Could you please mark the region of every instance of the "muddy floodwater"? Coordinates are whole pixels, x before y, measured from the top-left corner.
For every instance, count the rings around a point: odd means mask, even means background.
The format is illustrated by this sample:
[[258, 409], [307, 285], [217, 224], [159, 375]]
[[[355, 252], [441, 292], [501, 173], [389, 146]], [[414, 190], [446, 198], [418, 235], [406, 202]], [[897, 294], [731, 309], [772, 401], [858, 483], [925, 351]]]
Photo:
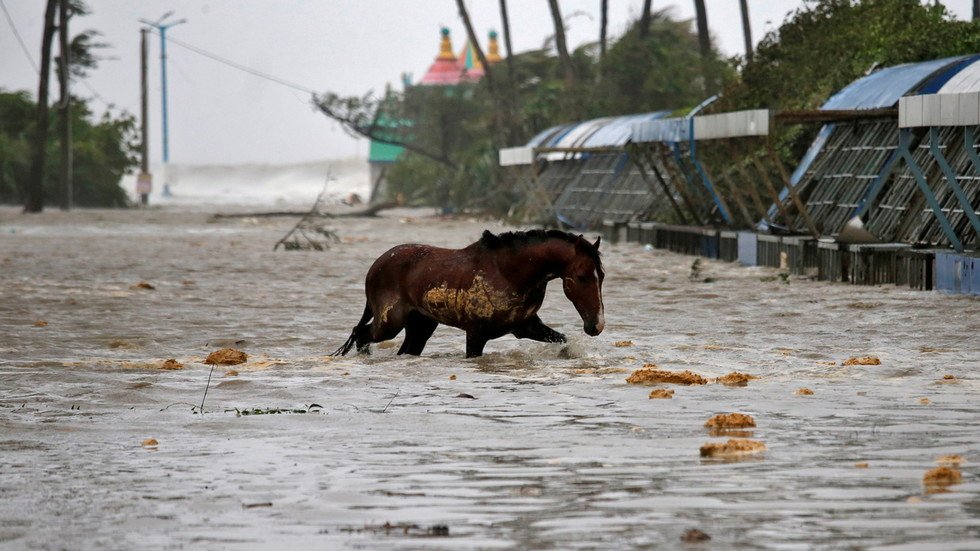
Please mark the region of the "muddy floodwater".
[[[421, 358], [395, 356], [400, 339], [359, 356], [327, 357], [346, 339], [363, 309], [363, 276], [373, 260], [392, 245], [409, 241], [464, 247], [485, 229], [504, 230], [497, 222], [435, 219], [425, 211], [392, 211], [377, 219], [334, 220], [341, 242], [324, 252], [271, 250], [293, 221], [284, 219], [208, 220], [209, 210], [89, 211], [28, 216], [0, 208], [0, 548], [5, 549], [721, 549], [980, 549], [980, 302], [975, 298], [901, 289], [829, 284], [706, 259], [692, 275], [693, 258], [631, 244], [604, 245], [606, 330], [593, 339], [553, 281], [540, 317], [571, 338], [567, 346], [504, 338], [489, 342], [483, 358], [464, 359], [464, 333], [440, 325]], [[699, 447], [728, 438], [709, 434], [703, 424], [716, 413], [749, 413], [757, 425], [746, 434], [767, 448], [738, 462], [700, 458]], [[624, 380], [648, 362], [667, 370], [690, 370], [710, 381], [704, 385], [639, 386]], [[949, 453], [961, 456], [962, 482], [937, 493], [923, 487], [923, 475]], [[208, 353], [227, 346], [247, 352], [247, 364], [215, 368], [201, 415], [200, 406], [211, 368], [203, 363]], [[741, 388], [712, 382], [734, 370], [756, 376]], [[846, 359], [867, 356], [879, 357], [880, 365], [841, 365]], [[690, 544], [681, 540], [693, 528], [711, 538]], [[656, 387], [675, 390], [672, 399], [649, 399]], [[175, 371], [158, 368], [171, 357], [185, 366]]]

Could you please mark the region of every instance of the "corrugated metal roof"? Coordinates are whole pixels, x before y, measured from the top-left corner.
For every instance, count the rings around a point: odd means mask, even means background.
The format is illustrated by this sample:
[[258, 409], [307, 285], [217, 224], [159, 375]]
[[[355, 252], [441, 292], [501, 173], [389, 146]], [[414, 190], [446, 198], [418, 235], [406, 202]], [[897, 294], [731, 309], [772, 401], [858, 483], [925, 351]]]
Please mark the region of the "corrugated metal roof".
[[978, 56], [970, 56], [958, 59], [935, 73], [918, 85], [913, 91], [906, 95], [918, 94], [918, 95], [938, 93], [941, 88], [952, 78], [965, 68], [976, 60]]
[[583, 147], [584, 142], [596, 131], [611, 120], [613, 118], [607, 117], [580, 122], [564, 134], [556, 141], [552, 147], [567, 148]]
[[684, 118], [669, 118], [642, 122], [634, 124], [632, 130], [634, 142], [675, 142], [688, 141], [690, 134], [690, 128], [691, 120]]
[[611, 119], [600, 127], [583, 142], [583, 147], [607, 147], [624, 145], [632, 136], [632, 128], [634, 123], [659, 119], [667, 115], [667, 111], [654, 112], [622, 116]]
[[540, 132], [532, 138], [526, 145], [528, 147], [536, 147], [545, 143], [551, 138], [556, 135], [570, 125], [557, 125]]
[[972, 56], [968, 64], [961, 67], [959, 71], [948, 79], [938, 91], [938, 93], [943, 94], [964, 93], [980, 91], [980, 56]]
[[869, 109], [893, 107], [900, 97], [912, 90], [924, 80], [945, 67], [962, 59], [963, 55], [939, 60], [905, 64], [884, 68], [851, 83], [829, 99], [821, 108], [825, 110], [852, 109]]

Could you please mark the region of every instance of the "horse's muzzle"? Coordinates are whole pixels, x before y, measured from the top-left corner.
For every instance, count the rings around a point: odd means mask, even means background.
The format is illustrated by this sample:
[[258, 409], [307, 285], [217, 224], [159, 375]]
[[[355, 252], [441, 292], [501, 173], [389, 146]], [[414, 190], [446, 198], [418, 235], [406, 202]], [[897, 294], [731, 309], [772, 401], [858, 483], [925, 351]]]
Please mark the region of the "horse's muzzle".
[[600, 322], [584, 325], [584, 332], [590, 336], [597, 336], [603, 331], [604, 327], [604, 322], [601, 321]]

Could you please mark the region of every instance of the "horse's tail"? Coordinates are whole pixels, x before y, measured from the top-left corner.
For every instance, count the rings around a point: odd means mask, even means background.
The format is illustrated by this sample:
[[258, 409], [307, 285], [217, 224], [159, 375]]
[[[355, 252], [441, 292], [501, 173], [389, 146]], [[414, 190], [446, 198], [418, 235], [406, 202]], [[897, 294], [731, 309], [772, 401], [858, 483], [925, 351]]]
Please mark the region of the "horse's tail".
[[357, 343], [358, 339], [367, 327], [369, 322], [373, 316], [373, 313], [368, 303], [365, 307], [362, 317], [356, 326], [354, 327], [350, 336], [344, 344], [331, 354], [331, 356], [342, 356], [347, 354]]

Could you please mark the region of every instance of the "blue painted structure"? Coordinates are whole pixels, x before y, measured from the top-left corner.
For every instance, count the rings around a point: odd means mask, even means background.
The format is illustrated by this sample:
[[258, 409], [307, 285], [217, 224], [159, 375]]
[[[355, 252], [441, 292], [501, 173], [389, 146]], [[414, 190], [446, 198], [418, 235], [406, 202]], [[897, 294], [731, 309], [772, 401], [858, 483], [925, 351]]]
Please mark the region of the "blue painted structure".
[[935, 289], [954, 293], [980, 295], [980, 256], [974, 255], [937, 252], [935, 258]]
[[[820, 110], [853, 110], [887, 108], [894, 107], [900, 98], [914, 90], [925, 80], [937, 74], [940, 79], [947, 74], [950, 66], [959, 66], [969, 56], [957, 56], [937, 60], [899, 65], [880, 69], [853, 82], [832, 96], [821, 106]], [[789, 185], [796, 187], [819, 154], [836, 126], [832, 123], [823, 126], [791, 176]], [[869, 189], [869, 193], [889, 176], [890, 172], [879, 175]], [[775, 217], [778, 211], [777, 206], [773, 205], [768, 209], [771, 218]], [[789, 193], [787, 189], [783, 189], [779, 194], [780, 201], [785, 200]], [[864, 200], [858, 208], [862, 208], [868, 201]], [[944, 82], [951, 77], [946, 76]]]
[[748, 266], [756, 266], [758, 263], [758, 237], [756, 233], [748, 231], [738, 231], [738, 261], [742, 264]]

